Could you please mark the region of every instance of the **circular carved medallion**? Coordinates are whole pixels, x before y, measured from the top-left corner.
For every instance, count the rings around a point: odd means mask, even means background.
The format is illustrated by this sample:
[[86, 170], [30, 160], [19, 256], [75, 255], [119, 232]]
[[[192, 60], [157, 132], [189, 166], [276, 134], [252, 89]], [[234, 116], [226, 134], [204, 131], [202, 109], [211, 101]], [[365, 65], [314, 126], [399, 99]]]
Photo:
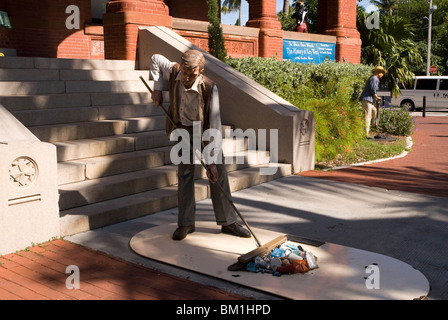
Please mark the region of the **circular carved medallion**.
[[14, 160], [10, 166], [9, 171], [11, 185], [20, 188], [30, 187], [37, 178], [38, 174], [38, 169], [37, 165], [31, 158], [25, 157], [19, 157]]

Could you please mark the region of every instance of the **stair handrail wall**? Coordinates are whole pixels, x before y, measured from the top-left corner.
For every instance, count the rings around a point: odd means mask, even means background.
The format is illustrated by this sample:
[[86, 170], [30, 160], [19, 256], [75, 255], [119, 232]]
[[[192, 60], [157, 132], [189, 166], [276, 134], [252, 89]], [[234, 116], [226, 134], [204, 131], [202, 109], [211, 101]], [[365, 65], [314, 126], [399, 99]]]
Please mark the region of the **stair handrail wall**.
[[138, 45], [138, 63], [139, 69], [145, 70], [149, 69], [149, 62], [152, 55], [157, 53], [163, 55], [172, 61], [179, 61], [181, 54], [190, 49], [202, 50], [206, 59], [205, 74], [217, 84], [219, 91], [222, 123], [231, 125], [242, 130], [253, 129], [257, 132], [262, 129], [267, 134], [266, 141], [269, 150], [270, 130], [278, 130], [277, 153], [277, 162], [291, 163], [293, 167], [293, 172], [300, 172], [314, 169], [314, 136], [315, 120], [314, 115], [311, 111], [299, 109], [246, 76], [227, 65], [193, 44], [173, 31], [165, 27], [154, 26], [139, 28]]
[[57, 175], [57, 163], [56, 146], [50, 143], [42, 142], [33, 134], [0, 103], [0, 235], [0, 255], [22, 250], [31, 245], [48, 241], [60, 235]]
[[27, 128], [18, 120], [0, 103], [0, 143], [5, 143], [11, 141], [18, 141], [22, 140], [33, 141], [39, 141], [39, 139]]

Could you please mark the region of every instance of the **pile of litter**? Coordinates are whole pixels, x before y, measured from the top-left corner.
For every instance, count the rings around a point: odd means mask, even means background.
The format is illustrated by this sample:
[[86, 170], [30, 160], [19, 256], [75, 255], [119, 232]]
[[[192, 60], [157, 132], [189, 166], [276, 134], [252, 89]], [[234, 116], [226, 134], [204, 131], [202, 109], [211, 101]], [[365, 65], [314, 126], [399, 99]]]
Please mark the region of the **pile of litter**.
[[275, 276], [280, 276], [283, 274], [305, 273], [313, 269], [318, 268], [317, 262], [317, 257], [315, 257], [311, 251], [306, 251], [299, 245], [297, 245], [290, 241], [287, 241], [276, 247], [270, 252], [263, 256], [256, 256], [253, 261], [248, 262], [246, 266], [246, 271], [257, 273], [259, 272], [264, 273], [269, 273]]

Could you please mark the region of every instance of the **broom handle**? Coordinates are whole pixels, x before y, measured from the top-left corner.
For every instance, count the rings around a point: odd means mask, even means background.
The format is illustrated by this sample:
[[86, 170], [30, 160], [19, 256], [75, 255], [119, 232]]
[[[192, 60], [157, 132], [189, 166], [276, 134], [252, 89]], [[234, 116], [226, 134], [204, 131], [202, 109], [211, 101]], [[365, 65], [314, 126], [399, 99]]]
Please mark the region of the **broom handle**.
[[[232, 207], [238, 215], [245, 225], [255, 240], [258, 247], [262, 246], [261, 245], [260, 241], [258, 239], [251, 229], [249, 225], [244, 218], [240, 212], [236, 207], [233, 202], [225, 192], [220, 184], [216, 182], [216, 184], [221, 192]], [[179, 129], [177, 125], [171, 117], [168, 112], [163, 106], [164, 105], [160, 105], [160, 106], [170, 121], [176, 129]], [[203, 160], [199, 158], [195, 152], [193, 152], [200, 162], [201, 164], [209, 174], [211, 174], [210, 170], [207, 165], [203, 162]], [[140, 78], [151, 94], [153, 92], [152, 90], [142, 76], [140, 76]]]

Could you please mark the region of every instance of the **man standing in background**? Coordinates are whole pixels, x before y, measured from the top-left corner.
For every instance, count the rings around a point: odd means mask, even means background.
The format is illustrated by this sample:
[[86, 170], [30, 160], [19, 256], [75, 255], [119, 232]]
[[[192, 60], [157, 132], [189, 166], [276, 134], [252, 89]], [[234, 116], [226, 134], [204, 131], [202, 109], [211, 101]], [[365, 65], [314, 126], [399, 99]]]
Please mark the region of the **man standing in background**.
[[372, 75], [367, 81], [359, 100], [362, 102], [362, 106], [365, 114], [365, 119], [366, 133], [367, 137], [371, 137], [369, 135], [372, 116], [374, 120], [377, 115], [377, 110], [375, 106], [375, 102], [382, 99], [377, 95], [377, 91], [380, 80], [384, 75], [387, 71], [381, 66], [376, 66], [372, 71]]

